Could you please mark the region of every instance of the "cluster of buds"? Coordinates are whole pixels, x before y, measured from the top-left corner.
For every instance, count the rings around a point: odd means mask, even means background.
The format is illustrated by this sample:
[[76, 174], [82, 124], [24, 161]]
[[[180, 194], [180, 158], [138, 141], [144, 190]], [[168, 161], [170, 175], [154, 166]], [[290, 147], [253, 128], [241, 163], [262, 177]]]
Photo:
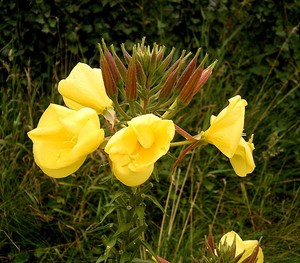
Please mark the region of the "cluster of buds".
[[124, 44], [121, 47], [125, 62], [124, 64], [116, 53], [113, 45], [111, 45], [109, 50], [104, 41], [99, 45], [100, 55], [100, 63], [104, 82], [107, 94], [113, 101], [116, 109], [121, 112], [126, 119], [140, 115], [150, 113], [161, 115], [167, 112], [168, 118], [180, 109], [188, 105], [194, 96], [208, 80], [216, 63], [216, 61], [205, 68], [204, 65], [208, 57], [206, 54], [201, 62], [197, 66], [201, 50], [199, 47], [194, 57], [190, 59], [191, 52], [187, 53], [184, 49], [177, 60], [174, 59], [175, 47], [167, 55], [165, 46], [161, 46], [154, 44], [152, 48], [145, 45], [145, 38], [142, 42], [133, 46], [131, 54], [126, 50]]
[[[255, 240], [249, 240], [243, 241], [237, 233], [233, 231], [226, 233], [220, 240], [219, 244], [215, 244], [213, 234], [210, 226], [210, 232], [208, 236], [205, 241], [202, 251], [200, 260], [193, 258], [194, 263], [264, 263], [264, 256], [262, 250], [260, 246], [259, 241]], [[158, 256], [155, 259], [154, 255], [152, 258], [155, 263], [171, 263], [165, 259]]]
[[233, 231], [226, 233], [220, 240], [219, 244], [215, 244], [213, 236], [210, 229], [210, 233], [205, 242], [204, 248], [202, 252], [203, 258], [199, 261], [194, 258], [194, 263], [198, 263], [202, 262], [209, 263], [263, 263], [264, 257], [262, 250], [260, 246], [259, 241], [255, 240], [249, 240], [243, 241], [238, 234]]

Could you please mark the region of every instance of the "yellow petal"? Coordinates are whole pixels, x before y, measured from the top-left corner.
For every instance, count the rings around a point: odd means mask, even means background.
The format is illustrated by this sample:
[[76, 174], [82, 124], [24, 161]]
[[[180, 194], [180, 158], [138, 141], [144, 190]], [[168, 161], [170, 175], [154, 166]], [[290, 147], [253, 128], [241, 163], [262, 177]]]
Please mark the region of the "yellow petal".
[[258, 244], [258, 241], [256, 240], [246, 240], [248, 241], [243, 241], [245, 246], [245, 251], [243, 255], [240, 259], [239, 262], [243, 262], [243, 260], [250, 256], [253, 252], [255, 248]]
[[129, 155], [134, 152], [137, 147], [138, 143], [136, 136], [132, 129], [124, 128], [122, 128], [113, 135], [109, 140], [105, 148], [105, 152], [109, 154], [112, 161], [114, 161], [114, 160], [113, 156], [118, 155]]
[[116, 163], [112, 163], [112, 170], [117, 179], [126, 185], [132, 187], [140, 185], [146, 181], [150, 177], [152, 173], [154, 168], [154, 164], [150, 165], [146, 167], [145, 166], [143, 170], [134, 170], [136, 171], [130, 170], [128, 166], [121, 166], [117, 161]]
[[100, 127], [99, 119], [97, 114], [93, 109], [87, 108], [83, 108], [78, 111], [75, 111], [59, 105], [50, 104], [42, 116], [38, 124], [37, 128], [29, 132], [28, 135], [33, 142], [33, 150], [35, 162], [43, 171], [47, 175], [58, 178], [64, 177], [76, 171], [82, 164], [85, 160], [87, 155], [97, 149], [104, 139], [104, 131]]
[[243, 177], [250, 173], [252, 173], [255, 167], [255, 165], [252, 153], [254, 149], [254, 145], [252, 142], [253, 138], [253, 134], [252, 136], [249, 141], [250, 142], [246, 142], [243, 138], [241, 138], [238, 146], [237, 149], [232, 158], [230, 158], [230, 161], [237, 175]]
[[226, 244], [229, 246], [232, 246], [234, 242], [235, 239], [236, 241], [236, 251], [235, 256], [239, 255], [240, 254], [245, 250], [245, 246], [243, 241], [239, 235], [235, 232], [233, 231], [231, 231], [222, 236], [222, 237], [220, 241], [221, 244], [224, 245], [226, 240]]
[[262, 250], [260, 246], [257, 258], [259, 260], [255, 263], [263, 263], [264, 261], [264, 255]]
[[112, 136], [105, 147], [105, 152], [109, 154], [109, 157], [112, 163], [112, 168], [113, 172], [118, 179], [125, 184], [131, 186], [139, 185], [147, 180], [153, 171], [154, 164], [159, 158], [167, 153], [169, 149], [171, 140], [173, 139], [175, 132], [175, 127], [173, 122], [169, 120], [163, 120], [152, 114], [147, 114], [134, 118], [128, 122], [128, 127], [121, 129]]
[[[242, 263], [245, 259], [251, 255], [258, 244], [259, 244], [257, 240], [249, 240], [243, 241], [239, 235], [236, 232], [232, 231], [226, 234], [221, 238], [220, 243], [220, 244], [224, 245], [226, 240], [226, 242], [228, 246], [232, 246], [234, 242], [235, 239], [236, 241], [236, 251], [235, 256], [237, 256], [242, 253], [243, 253], [242, 257], [239, 259], [238, 263]], [[263, 263], [264, 257], [261, 247], [259, 250], [257, 257], [258, 263]]]
[[87, 156], [83, 156], [75, 158], [70, 154], [70, 150], [57, 147], [51, 147], [51, 145], [48, 145], [49, 149], [46, 149], [47, 145], [43, 144], [33, 144], [33, 150], [34, 158], [36, 163], [46, 175], [56, 178], [62, 178], [67, 176], [73, 173], [78, 170], [85, 160]]
[[105, 89], [101, 69], [96, 68], [92, 69], [89, 65], [82, 63], [78, 63], [73, 69], [69, 75], [66, 79], [60, 81], [58, 85], [58, 91], [63, 97], [65, 103], [69, 108], [77, 110], [84, 107], [88, 107], [94, 109], [99, 115], [108, 108], [112, 108], [112, 102], [107, 95]]
[[202, 135], [207, 142], [214, 145], [225, 155], [229, 158], [231, 158], [235, 152], [239, 142], [242, 135], [244, 124], [245, 107], [248, 103], [238, 95], [229, 100], [229, 105], [220, 112], [216, 117], [214, 115], [211, 119], [211, 125]]

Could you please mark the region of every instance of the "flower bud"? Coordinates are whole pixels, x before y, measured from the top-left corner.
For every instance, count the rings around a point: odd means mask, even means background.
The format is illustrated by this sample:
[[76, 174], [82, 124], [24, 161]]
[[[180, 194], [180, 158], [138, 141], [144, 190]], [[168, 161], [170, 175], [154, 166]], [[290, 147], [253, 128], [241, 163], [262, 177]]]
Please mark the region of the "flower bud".
[[177, 88], [180, 92], [190, 78], [196, 67], [197, 61], [197, 59], [200, 53], [201, 49], [200, 47], [197, 51], [196, 55], [194, 57], [187, 66], [186, 68], [182, 74], [176, 85], [176, 90]]
[[[119, 88], [123, 87], [123, 81], [120, 73], [118, 68], [112, 55], [109, 51], [105, 44], [104, 40], [102, 40], [102, 44], [104, 49], [104, 55], [106, 59], [106, 61], [109, 67], [111, 74], [112, 77], [114, 81]], [[103, 52], [100, 52], [102, 56], [103, 56]], [[100, 48], [102, 51], [101, 47]]]
[[193, 96], [202, 88], [207, 81], [211, 75], [212, 73], [212, 69], [208, 69], [208, 68], [204, 70], [203, 70], [201, 74], [200, 78], [193, 91]]
[[178, 75], [178, 70], [174, 70], [168, 77], [165, 81], [160, 91], [159, 96], [160, 99], [167, 99], [170, 95], [177, 79]]
[[156, 43], [154, 43], [151, 54], [150, 55], [150, 60], [149, 67], [148, 72], [149, 70], [149, 75], [153, 76], [156, 69], [158, 64], [158, 55], [157, 51], [158, 47]]
[[117, 92], [118, 92], [115, 81], [112, 76], [112, 74], [108, 63], [107, 60], [102, 51], [102, 49], [100, 49], [101, 55], [100, 60], [100, 64], [102, 71], [103, 79], [106, 91], [107, 91], [108, 96], [112, 96], [110, 97], [116, 96]]
[[178, 100], [184, 105], [188, 105], [192, 99], [194, 95], [194, 91], [201, 77], [201, 76], [203, 69], [201, 65], [192, 73], [187, 82], [182, 89], [179, 94]]
[[127, 70], [123, 63], [116, 53], [114, 49], [114, 47], [115, 46], [111, 45], [111, 50], [113, 54], [113, 57], [120, 73], [123, 81], [125, 83], [126, 78]]
[[173, 58], [174, 53], [176, 49], [173, 47], [171, 51], [168, 55], [161, 63], [157, 68], [157, 73], [161, 75], [167, 68], [171, 62]]
[[162, 77], [161, 76], [162, 73], [158, 73], [160, 72], [158, 68], [157, 72], [156, 77], [154, 80], [154, 83], [156, 80], [160, 80], [159, 87], [162, 87], [165, 82], [173, 71], [178, 71], [178, 75], [181, 69], [184, 65], [186, 60], [190, 54], [190, 53], [185, 56], [185, 51], [182, 51], [182, 53], [179, 59], [176, 60], [164, 73]]
[[127, 73], [126, 80], [126, 87], [125, 85], [126, 92], [126, 96], [128, 100], [135, 100], [137, 97], [137, 81], [136, 58], [136, 54], [135, 49], [134, 49], [132, 58], [131, 58]]
[[144, 86], [146, 83], [147, 78], [145, 74], [144, 70], [140, 62], [137, 59], [136, 63], [137, 79], [138, 83], [142, 86]]
[[123, 45], [122, 43], [121, 47], [123, 54], [124, 57], [127, 64], [129, 65], [131, 60], [131, 58], [130, 54], [126, 51], [124, 43]]

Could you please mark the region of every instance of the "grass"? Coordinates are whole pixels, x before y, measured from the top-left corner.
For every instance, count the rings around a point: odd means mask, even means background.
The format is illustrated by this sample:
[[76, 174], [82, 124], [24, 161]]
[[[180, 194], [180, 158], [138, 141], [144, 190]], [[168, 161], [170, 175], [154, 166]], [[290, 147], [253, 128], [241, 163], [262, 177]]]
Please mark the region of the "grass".
[[[225, 233], [233, 229], [245, 239], [258, 239], [263, 236], [262, 245], [265, 256], [265, 262], [298, 262], [300, 256], [299, 157], [299, 121], [297, 117], [299, 93], [299, 69], [295, 69], [282, 83], [277, 83], [275, 90], [272, 79], [276, 73], [271, 64], [267, 78], [262, 81], [260, 88], [247, 92], [240, 86], [233, 87], [228, 79], [227, 70], [232, 66], [221, 61], [212, 78], [201, 94], [196, 97], [191, 109], [184, 111], [176, 119], [178, 124], [192, 134], [196, 134], [195, 127], [207, 127], [210, 114], [219, 112], [225, 105], [228, 98], [238, 93], [247, 93], [246, 132], [255, 132], [255, 159], [257, 167], [254, 173], [245, 178], [238, 178], [233, 172], [227, 160], [212, 145], [189, 153], [174, 172], [170, 172], [171, 162], [179, 154], [179, 150], [173, 150], [171, 158], [165, 157], [158, 163], [159, 171], [159, 183], [154, 182], [152, 190], [163, 210], [151, 202], [147, 202], [146, 219], [150, 227], [145, 235], [147, 240], [158, 253], [172, 262], [191, 262], [192, 257], [199, 258], [205, 235], [208, 234], [209, 225], [213, 225], [213, 232], [217, 241]], [[1, 83], [0, 169], [1, 173], [0, 190], [0, 261], [5, 262], [96, 262], [105, 250], [104, 242], [105, 236], [109, 236], [114, 225], [114, 214], [109, 214], [111, 201], [115, 194], [121, 187], [117, 181], [112, 181], [107, 161], [102, 152], [98, 151], [92, 154], [76, 174], [66, 178], [57, 180], [45, 176], [34, 163], [31, 148], [31, 143], [25, 133], [35, 127], [40, 116], [50, 102], [61, 103], [61, 99], [51, 82], [54, 73], [63, 76], [68, 65], [63, 66], [63, 72], [50, 64], [47, 74], [32, 80], [29, 66], [26, 71], [15, 65], [6, 69], [8, 78]], [[239, 73], [232, 73], [231, 78], [239, 78]], [[107, 212], [109, 217], [103, 218]]]

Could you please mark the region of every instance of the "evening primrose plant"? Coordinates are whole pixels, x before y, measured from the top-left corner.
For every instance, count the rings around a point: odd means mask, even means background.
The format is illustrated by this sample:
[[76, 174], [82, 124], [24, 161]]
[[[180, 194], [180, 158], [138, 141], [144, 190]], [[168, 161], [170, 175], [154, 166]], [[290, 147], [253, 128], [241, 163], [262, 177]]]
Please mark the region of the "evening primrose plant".
[[[184, 147], [174, 164], [175, 168], [189, 151], [211, 144], [217, 148], [228, 158], [237, 175], [243, 177], [252, 172], [255, 166], [252, 154], [254, 149], [253, 134], [247, 142], [243, 137], [246, 100], [237, 95], [229, 99], [229, 104], [217, 116], [211, 115], [209, 128], [192, 135], [183, 130], [175, 119], [183, 108], [187, 107], [194, 97], [205, 84], [212, 74], [216, 61], [205, 67], [208, 58], [207, 54], [199, 64], [200, 48], [191, 59], [192, 54], [183, 50], [175, 60], [175, 47], [166, 55], [166, 47], [155, 44], [151, 47], [146, 45], [144, 38], [141, 43], [134, 45], [131, 53], [126, 50], [124, 45], [121, 45], [124, 61], [117, 55], [114, 46], [108, 48], [103, 40], [99, 45], [100, 57], [100, 68], [92, 68], [84, 63], [78, 63], [66, 78], [58, 83], [58, 92], [62, 95], [65, 106], [50, 104], [41, 117], [36, 128], [28, 132], [28, 136], [32, 140], [34, 160], [45, 174], [54, 178], [62, 178], [77, 172], [88, 156], [95, 151], [101, 151], [106, 155], [110, 165], [113, 182], [125, 185], [112, 201], [110, 213], [115, 213], [117, 228], [112, 230], [112, 234], [102, 238], [106, 248], [104, 255], [99, 255], [98, 262], [148, 262], [152, 260], [159, 262], [169, 262], [156, 255], [155, 249], [150, 246], [144, 236], [148, 225], [145, 217], [146, 199], [161, 207], [150, 190], [158, 180], [151, 180], [157, 161], [169, 152], [171, 147]], [[248, 243], [243, 246], [237, 234], [235, 240], [240, 243], [229, 242], [232, 238], [232, 234], [228, 234], [226, 245], [238, 247], [242, 259], [253, 254]], [[221, 249], [212, 252], [214, 256], [222, 257], [225, 252]], [[177, 141], [173, 141], [176, 133], [183, 139]], [[262, 252], [259, 247], [259, 258], [258, 262], [262, 262]], [[252, 260], [239, 262], [256, 262]]]

